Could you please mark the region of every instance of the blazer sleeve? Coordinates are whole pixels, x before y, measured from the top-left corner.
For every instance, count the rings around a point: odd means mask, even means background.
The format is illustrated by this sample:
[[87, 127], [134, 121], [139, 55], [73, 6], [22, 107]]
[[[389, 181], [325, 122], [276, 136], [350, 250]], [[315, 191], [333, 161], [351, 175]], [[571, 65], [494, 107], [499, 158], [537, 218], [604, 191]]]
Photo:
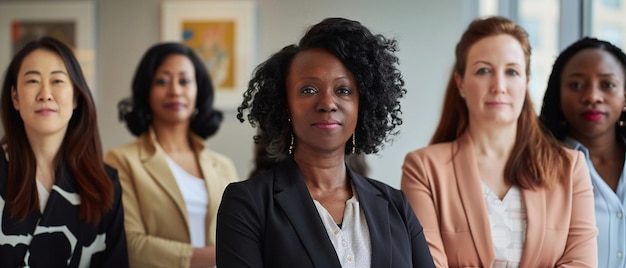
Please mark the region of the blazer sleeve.
[[217, 267], [224, 267], [235, 268], [248, 267], [246, 268], [256, 267], [263, 268], [263, 263], [262, 248], [261, 244], [262, 226], [261, 214], [260, 210], [261, 202], [255, 202], [253, 193], [251, 193], [250, 189], [239, 183], [232, 183], [225, 189], [218, 213], [217, 218], [216, 257]]
[[597, 229], [595, 223], [594, 200], [591, 180], [589, 171], [584, 159], [582, 152], [577, 152], [573, 158], [571, 176], [570, 180], [573, 184], [572, 211], [568, 235], [565, 250], [562, 257], [557, 263], [556, 267], [597, 267], [598, 263], [597, 258]]
[[405, 218], [407, 222], [407, 227], [411, 236], [412, 258], [413, 268], [419, 268], [434, 267], [433, 259], [426, 241], [423, 228], [416, 216], [404, 193], [401, 191], [404, 208], [404, 212]]
[[439, 214], [437, 210], [432, 190], [430, 186], [430, 177], [424, 166], [423, 161], [416, 152], [411, 152], [405, 158], [402, 169], [401, 190], [404, 191], [410, 204], [423, 228], [425, 236], [427, 242], [435, 264], [438, 267], [448, 267], [447, 257], [440, 232], [439, 223]]
[[101, 266], [102, 267], [120, 268], [129, 267], [128, 258], [128, 254], [126, 238], [124, 226], [124, 217], [121, 193], [121, 189], [116, 170], [108, 169], [107, 171], [114, 185], [114, 201], [113, 206], [109, 214], [110, 219], [107, 226], [106, 237], [106, 244], [107, 246], [105, 256], [102, 261]]
[[128, 247], [129, 262], [135, 267], [160, 267], [164, 268], [179, 267], [189, 268], [193, 249], [191, 244], [165, 239], [147, 234], [135, 192], [142, 190], [135, 187], [132, 169], [127, 160], [121, 152], [115, 150], [111, 150], [105, 155], [104, 162], [116, 169], [117, 169], [122, 188], [122, 196], [124, 211], [124, 224], [126, 232]]

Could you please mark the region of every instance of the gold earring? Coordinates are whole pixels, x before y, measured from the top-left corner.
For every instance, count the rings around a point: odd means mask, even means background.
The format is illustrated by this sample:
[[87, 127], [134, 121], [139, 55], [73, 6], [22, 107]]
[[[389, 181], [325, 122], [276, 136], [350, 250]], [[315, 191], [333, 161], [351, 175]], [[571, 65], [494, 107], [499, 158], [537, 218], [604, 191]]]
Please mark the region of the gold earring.
[[355, 133], [353, 133], [352, 138], [352, 143], [353, 147], [352, 148], [352, 152], [350, 153], [355, 154], [356, 150], [355, 135]]
[[288, 154], [291, 155], [293, 154], [294, 146], [294, 137], [292, 133], [291, 135], [291, 140], [290, 145], [288, 150]]

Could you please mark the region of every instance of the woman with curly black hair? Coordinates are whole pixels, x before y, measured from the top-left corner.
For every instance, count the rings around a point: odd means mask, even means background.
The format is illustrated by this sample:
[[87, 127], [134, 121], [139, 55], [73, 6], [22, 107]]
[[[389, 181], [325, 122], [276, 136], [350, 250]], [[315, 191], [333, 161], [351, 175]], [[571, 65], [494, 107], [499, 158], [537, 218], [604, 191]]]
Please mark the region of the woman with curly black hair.
[[555, 61], [545, 94], [540, 118], [546, 129], [570, 148], [583, 152], [589, 169], [593, 186], [596, 224], [598, 228], [598, 267], [626, 267], [626, 261], [624, 257], [626, 223], [623, 218], [626, 206], [625, 153], [626, 127], [624, 123], [626, 119], [626, 55], [616, 46], [606, 41], [586, 37], [574, 43], [564, 50]]
[[211, 79], [203, 63], [193, 50], [180, 43], [160, 43], [151, 47], [143, 56], [135, 74], [132, 85], [132, 98], [123, 100], [119, 104], [120, 114], [131, 133], [138, 137], [136, 141], [110, 150], [105, 157], [105, 162], [117, 169], [122, 183], [126, 232], [129, 248], [130, 267], [211, 267], [215, 265], [215, 238], [216, 216], [223, 189], [238, 178], [231, 160], [207, 148], [205, 140], [216, 132], [222, 120], [222, 113], [213, 108], [214, 91]]
[[261, 130], [256, 138], [258, 142], [269, 143], [268, 150], [273, 157], [283, 160], [270, 170], [243, 182], [231, 184], [226, 188], [218, 214], [217, 262], [220, 267], [433, 267], [432, 260], [420, 225], [402, 192], [377, 181], [360, 176], [345, 166], [345, 155], [358, 152], [375, 153], [401, 123], [399, 99], [405, 94], [403, 79], [397, 67], [396, 42], [371, 32], [359, 22], [341, 18], [328, 18], [311, 27], [297, 45], [287, 46], [257, 67], [237, 116], [243, 123], [245, 111], [249, 111], [247, 119]]

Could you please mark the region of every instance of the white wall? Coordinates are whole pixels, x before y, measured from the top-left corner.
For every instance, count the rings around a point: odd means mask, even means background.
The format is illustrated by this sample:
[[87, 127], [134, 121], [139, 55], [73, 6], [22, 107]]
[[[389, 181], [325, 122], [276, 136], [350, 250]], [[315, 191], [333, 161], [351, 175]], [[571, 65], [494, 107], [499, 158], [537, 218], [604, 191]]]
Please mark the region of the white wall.
[[[372, 170], [372, 177], [387, 183], [394, 187], [399, 187], [403, 158], [407, 152], [426, 145], [432, 134], [439, 118], [441, 104], [446, 81], [453, 59], [453, 48], [466, 24], [463, 0], [257, 0], [256, 65], [287, 44], [296, 42], [308, 27], [326, 17], [339, 16], [358, 20], [375, 32], [399, 39], [400, 64], [406, 83], [408, 93], [402, 103], [404, 122], [396, 139], [377, 155], [369, 156], [368, 160]], [[117, 101], [130, 95], [130, 85], [133, 73], [143, 52], [160, 38], [160, 0], [96, 0], [97, 94], [100, 130], [105, 149], [132, 141], [133, 137], [117, 119]], [[236, 110], [224, 111], [224, 121], [217, 135], [209, 140], [209, 147], [230, 157], [235, 161], [240, 176], [244, 179], [252, 166], [252, 151], [254, 131], [247, 122], [243, 124], [236, 120]], [[23, 0], [0, 0], [0, 2], [26, 2]]]

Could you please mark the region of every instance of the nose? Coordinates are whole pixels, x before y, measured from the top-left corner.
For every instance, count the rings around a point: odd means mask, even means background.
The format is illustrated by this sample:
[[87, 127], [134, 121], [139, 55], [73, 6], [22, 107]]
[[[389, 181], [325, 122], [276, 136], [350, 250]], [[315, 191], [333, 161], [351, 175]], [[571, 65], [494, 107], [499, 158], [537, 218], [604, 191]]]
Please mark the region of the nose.
[[42, 102], [48, 101], [52, 101], [53, 100], [53, 96], [51, 90], [50, 91], [50, 86], [46, 83], [44, 83], [41, 88], [38, 95], [37, 96], [37, 101]]
[[492, 87], [492, 88], [491, 92], [495, 94], [501, 93], [505, 93], [506, 91], [506, 81], [504, 73], [497, 73], [497, 74], [493, 76]]
[[168, 92], [170, 95], [177, 95], [181, 94], [182, 90], [182, 86], [178, 83], [178, 80], [173, 79], [170, 83], [169, 85]]
[[589, 104], [602, 103], [603, 101], [603, 97], [601, 93], [601, 89], [600, 89], [595, 85], [599, 83], [593, 83], [593, 85], [589, 86], [583, 90], [583, 92], [581, 101], [585, 104]]
[[317, 111], [322, 112], [330, 112], [337, 111], [337, 104], [335, 99], [335, 95], [332, 92], [334, 91], [331, 89], [327, 90], [325, 90], [319, 93], [318, 98], [317, 107]]

